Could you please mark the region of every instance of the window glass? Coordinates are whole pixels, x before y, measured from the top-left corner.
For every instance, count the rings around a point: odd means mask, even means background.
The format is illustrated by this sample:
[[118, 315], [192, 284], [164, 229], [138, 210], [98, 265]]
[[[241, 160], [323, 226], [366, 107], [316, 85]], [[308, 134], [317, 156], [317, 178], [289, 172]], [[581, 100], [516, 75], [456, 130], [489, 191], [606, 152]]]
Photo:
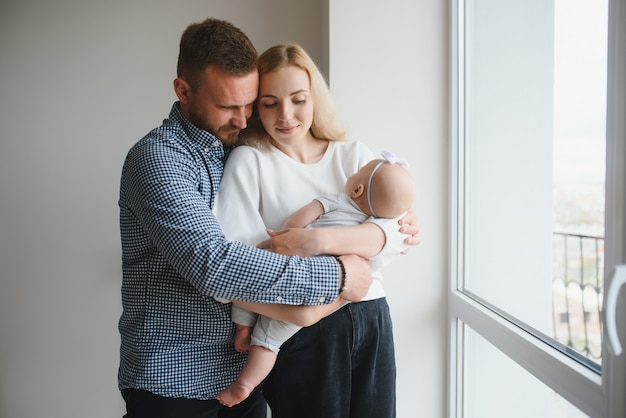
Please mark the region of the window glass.
[[466, 350], [465, 386], [464, 417], [469, 418], [517, 418], [540, 417], [563, 418], [581, 418], [587, 416], [506, 356], [495, 347], [470, 328], [465, 326]]
[[607, 4], [601, 1], [559, 0], [553, 3], [539, 0], [519, 1], [468, 1], [465, 11], [464, 102], [464, 179], [465, 197], [464, 290], [529, 327], [532, 331], [558, 342], [596, 364], [601, 364], [600, 316], [603, 290], [605, 134], [606, 114], [606, 72]]

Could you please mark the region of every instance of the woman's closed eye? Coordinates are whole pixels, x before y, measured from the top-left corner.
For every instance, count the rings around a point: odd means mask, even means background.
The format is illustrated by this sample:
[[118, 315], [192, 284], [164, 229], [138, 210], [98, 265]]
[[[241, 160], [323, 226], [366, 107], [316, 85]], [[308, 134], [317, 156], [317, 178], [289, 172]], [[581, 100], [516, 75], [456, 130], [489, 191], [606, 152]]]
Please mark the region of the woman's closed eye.
[[292, 96], [292, 103], [297, 104], [295, 105], [304, 104], [307, 102], [307, 97], [306, 95], [298, 94], [299, 95]]

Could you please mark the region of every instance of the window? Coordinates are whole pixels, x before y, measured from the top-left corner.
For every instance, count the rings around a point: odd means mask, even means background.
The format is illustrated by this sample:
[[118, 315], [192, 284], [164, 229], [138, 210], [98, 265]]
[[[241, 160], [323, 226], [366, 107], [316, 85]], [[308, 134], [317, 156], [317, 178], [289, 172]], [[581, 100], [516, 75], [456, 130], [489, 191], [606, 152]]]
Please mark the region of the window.
[[[623, 396], [626, 371], [623, 356], [614, 356], [602, 334], [602, 305], [615, 265], [626, 263], [626, 229], [622, 222], [625, 205], [626, 130], [624, 126], [626, 71], [623, 43], [626, 39], [626, 11], [619, 1], [573, 0], [452, 0], [452, 9], [451, 252], [451, 282], [449, 298], [451, 352], [450, 359], [450, 417], [495, 417], [626, 416]], [[622, 302], [618, 316], [625, 317]], [[621, 43], [622, 51], [610, 47]]]

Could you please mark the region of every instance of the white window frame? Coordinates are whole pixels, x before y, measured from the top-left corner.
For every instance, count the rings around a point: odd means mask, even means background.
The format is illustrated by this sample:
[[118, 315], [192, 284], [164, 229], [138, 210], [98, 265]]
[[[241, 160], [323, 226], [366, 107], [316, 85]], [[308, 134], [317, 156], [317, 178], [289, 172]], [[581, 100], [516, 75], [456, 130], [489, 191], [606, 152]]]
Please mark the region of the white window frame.
[[[626, 417], [626, 353], [615, 357], [604, 335], [603, 366], [601, 375], [548, 345], [519, 327], [462, 291], [464, 256], [464, 158], [463, 140], [464, 117], [462, 105], [464, 101], [460, 67], [464, 63], [463, 30], [464, 0], [451, 0], [450, 15], [451, 52], [450, 61], [450, 207], [449, 222], [450, 226], [448, 314], [449, 334], [448, 417], [463, 418], [463, 361], [464, 345], [463, 324], [467, 325], [566, 400], [591, 417]], [[626, 0], [609, 0], [609, 18], [607, 84], [607, 148], [605, 262], [605, 292], [609, 287], [614, 266], [626, 263], [626, 123], [626, 64]], [[622, 345], [626, 347], [626, 320], [617, 320]], [[617, 318], [626, 318], [626, 304], [623, 290], [617, 312]]]

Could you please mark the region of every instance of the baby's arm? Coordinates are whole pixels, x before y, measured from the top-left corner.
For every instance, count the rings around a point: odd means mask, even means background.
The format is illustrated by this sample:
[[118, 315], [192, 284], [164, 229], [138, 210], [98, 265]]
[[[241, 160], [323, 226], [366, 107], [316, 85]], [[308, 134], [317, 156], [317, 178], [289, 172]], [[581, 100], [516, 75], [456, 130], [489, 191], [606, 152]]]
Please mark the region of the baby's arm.
[[324, 208], [320, 201], [314, 199], [313, 201], [291, 214], [283, 223], [281, 229], [296, 228], [303, 228], [318, 219], [324, 212]]

